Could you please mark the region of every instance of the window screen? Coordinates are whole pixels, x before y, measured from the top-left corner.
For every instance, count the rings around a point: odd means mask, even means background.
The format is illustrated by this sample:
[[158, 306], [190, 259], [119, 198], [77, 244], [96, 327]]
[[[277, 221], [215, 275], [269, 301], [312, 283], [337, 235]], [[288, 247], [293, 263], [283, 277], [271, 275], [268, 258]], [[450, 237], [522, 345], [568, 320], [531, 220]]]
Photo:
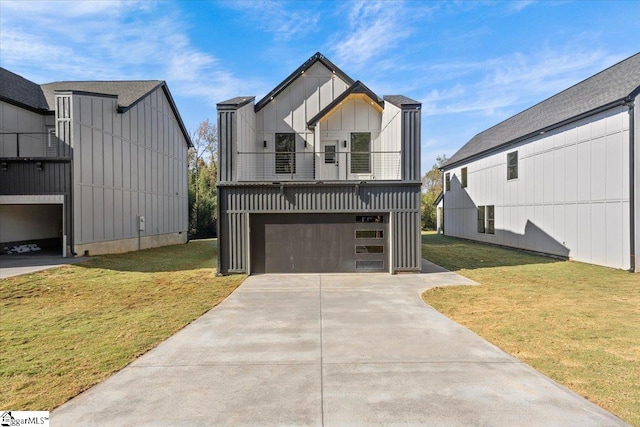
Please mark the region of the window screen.
[[518, 153], [519, 152], [515, 151], [507, 154], [507, 180], [518, 179]]
[[350, 167], [351, 173], [371, 173], [370, 155], [371, 133], [351, 133], [351, 152]]
[[296, 172], [295, 141], [295, 134], [291, 133], [284, 134], [276, 134], [275, 152], [275, 169], [277, 174], [287, 174]]

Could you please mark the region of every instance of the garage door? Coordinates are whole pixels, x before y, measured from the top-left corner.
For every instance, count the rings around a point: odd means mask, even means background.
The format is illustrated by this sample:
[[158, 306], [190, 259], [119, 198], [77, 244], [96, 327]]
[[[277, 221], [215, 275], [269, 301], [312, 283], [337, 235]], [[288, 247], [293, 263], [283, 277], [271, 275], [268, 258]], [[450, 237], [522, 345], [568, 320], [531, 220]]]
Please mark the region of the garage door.
[[388, 214], [251, 214], [250, 235], [251, 273], [310, 273], [333, 272], [388, 271]]

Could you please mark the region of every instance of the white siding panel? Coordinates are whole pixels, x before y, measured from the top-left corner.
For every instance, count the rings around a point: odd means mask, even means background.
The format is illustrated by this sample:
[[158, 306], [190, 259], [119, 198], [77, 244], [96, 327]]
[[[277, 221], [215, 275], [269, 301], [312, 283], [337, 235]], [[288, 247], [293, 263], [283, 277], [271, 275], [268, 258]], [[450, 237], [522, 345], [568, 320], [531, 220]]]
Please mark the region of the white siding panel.
[[592, 252], [591, 256], [592, 262], [601, 265], [605, 265], [607, 256], [606, 233], [607, 226], [606, 221], [607, 221], [606, 214], [606, 203], [593, 203], [591, 206], [591, 230], [592, 234], [591, 247]]
[[[445, 195], [447, 216], [445, 226], [446, 234], [567, 256], [572, 259], [619, 268], [628, 268], [629, 241], [628, 182], [628, 125], [626, 107], [617, 108], [566, 126], [497, 153], [483, 157], [448, 171], [452, 176], [452, 190]], [[496, 226], [499, 231], [495, 237], [477, 233], [475, 206], [496, 205]], [[519, 175], [517, 180], [506, 181], [506, 154], [515, 150], [519, 151]], [[461, 167], [465, 166], [469, 169], [469, 187], [464, 191], [456, 187]]]
[[605, 145], [605, 138], [601, 136], [591, 141], [591, 153], [593, 165], [590, 169], [591, 181], [591, 191], [590, 200], [604, 200], [606, 197], [606, 158], [608, 155]]

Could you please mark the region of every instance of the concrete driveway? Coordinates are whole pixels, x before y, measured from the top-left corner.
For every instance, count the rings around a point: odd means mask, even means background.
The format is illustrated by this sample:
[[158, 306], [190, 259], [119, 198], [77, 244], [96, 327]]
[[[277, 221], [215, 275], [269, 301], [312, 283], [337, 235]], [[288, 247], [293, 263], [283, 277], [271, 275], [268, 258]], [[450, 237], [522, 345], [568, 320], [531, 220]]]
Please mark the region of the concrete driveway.
[[16, 254], [12, 255], [0, 255], [0, 279], [25, 274], [32, 273], [68, 264], [72, 264], [81, 262], [91, 259], [88, 257], [72, 257], [64, 258], [59, 255], [41, 255], [37, 254], [21, 255]]
[[433, 269], [431, 274], [390, 276], [386, 274], [302, 275], [266, 275], [249, 277], [227, 300], [154, 349], [108, 379], [52, 412], [51, 426], [92, 425], [154, 426], [159, 425], [316, 425], [339, 426], [366, 425], [491, 426], [614, 426], [627, 425], [612, 415], [556, 383], [425, 305], [419, 294], [428, 287], [470, 282], [457, 275]]

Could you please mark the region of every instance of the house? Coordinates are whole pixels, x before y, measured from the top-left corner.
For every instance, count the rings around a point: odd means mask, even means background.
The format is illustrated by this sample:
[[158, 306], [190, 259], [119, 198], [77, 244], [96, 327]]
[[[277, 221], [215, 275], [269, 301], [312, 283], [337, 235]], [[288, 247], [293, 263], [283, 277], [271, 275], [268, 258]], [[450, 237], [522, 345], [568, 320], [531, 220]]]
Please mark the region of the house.
[[639, 135], [640, 53], [639, 53], [474, 136], [442, 166], [445, 181], [444, 212], [447, 235], [550, 254], [588, 263], [636, 271], [635, 257], [640, 241], [640, 211], [637, 207], [640, 157]]
[[436, 208], [436, 230], [438, 234], [444, 234], [444, 191], [441, 191], [438, 195], [436, 199], [433, 204]]
[[258, 102], [251, 96], [240, 96], [218, 104], [219, 160], [218, 199], [219, 273], [272, 273], [382, 271], [386, 272], [419, 271], [421, 266], [420, 243], [420, 125], [421, 103], [401, 95], [379, 97], [360, 81], [355, 81], [320, 53], [316, 53]]
[[121, 252], [186, 242], [188, 221], [187, 182], [187, 152], [191, 142], [165, 81], [89, 81], [58, 82], [39, 85], [0, 67], [0, 248], [27, 242], [67, 254], [97, 254]]

